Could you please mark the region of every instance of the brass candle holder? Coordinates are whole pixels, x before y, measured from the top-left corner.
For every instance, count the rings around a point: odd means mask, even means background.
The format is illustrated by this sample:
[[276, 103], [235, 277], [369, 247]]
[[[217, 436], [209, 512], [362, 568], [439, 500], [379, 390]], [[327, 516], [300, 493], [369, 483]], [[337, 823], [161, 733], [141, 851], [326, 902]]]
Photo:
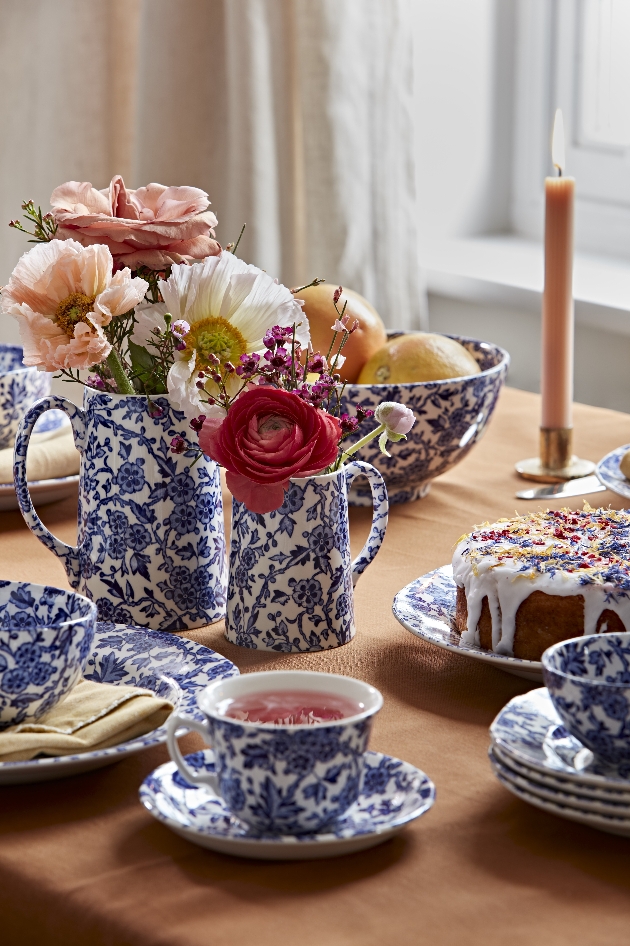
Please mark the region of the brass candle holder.
[[593, 474], [596, 465], [591, 461], [581, 459], [575, 456], [572, 451], [573, 439], [573, 427], [565, 428], [540, 428], [540, 456], [521, 461], [516, 464], [516, 470], [523, 478], [544, 483], [559, 483]]

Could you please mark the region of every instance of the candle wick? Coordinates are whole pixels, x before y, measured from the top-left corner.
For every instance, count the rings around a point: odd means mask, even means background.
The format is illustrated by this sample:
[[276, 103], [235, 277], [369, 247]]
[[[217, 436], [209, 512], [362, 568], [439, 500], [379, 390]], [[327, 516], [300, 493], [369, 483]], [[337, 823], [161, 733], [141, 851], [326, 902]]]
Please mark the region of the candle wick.
[[562, 169], [559, 165], [555, 167], [557, 167], [558, 177], [562, 177]]

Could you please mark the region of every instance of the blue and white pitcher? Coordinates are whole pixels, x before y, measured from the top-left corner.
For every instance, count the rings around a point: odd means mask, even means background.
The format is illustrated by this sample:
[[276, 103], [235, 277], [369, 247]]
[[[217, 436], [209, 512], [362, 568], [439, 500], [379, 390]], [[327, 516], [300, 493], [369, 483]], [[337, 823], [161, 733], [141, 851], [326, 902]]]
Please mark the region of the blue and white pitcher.
[[[189, 434], [184, 414], [174, 409], [166, 396], [157, 396], [149, 402], [145, 396], [106, 394], [85, 387], [83, 411], [65, 398], [52, 395], [39, 400], [25, 415], [16, 438], [14, 476], [17, 496], [25, 521], [36, 537], [63, 561], [71, 586], [97, 603], [100, 620], [144, 626], [160, 630], [183, 630], [202, 626], [222, 618], [225, 612], [227, 569], [219, 465], [204, 456], [192, 466], [195, 452], [175, 456], [169, 448], [172, 438]], [[71, 419], [75, 443], [81, 454], [77, 547], [67, 545], [49, 532], [33, 509], [26, 478], [26, 458], [29, 439], [38, 418], [47, 410], [58, 408]]]
[[[235, 644], [256, 649], [286, 652], [308, 652], [325, 650], [348, 643], [355, 636], [353, 586], [377, 553], [384, 538], [388, 514], [387, 491], [381, 474], [370, 464], [354, 460], [335, 473], [291, 479], [282, 507], [264, 515], [251, 512], [241, 503], [233, 499], [230, 563], [225, 637]], [[365, 475], [370, 483], [374, 507], [371, 531], [359, 556], [351, 562], [350, 549], [347, 490], [357, 475]]]

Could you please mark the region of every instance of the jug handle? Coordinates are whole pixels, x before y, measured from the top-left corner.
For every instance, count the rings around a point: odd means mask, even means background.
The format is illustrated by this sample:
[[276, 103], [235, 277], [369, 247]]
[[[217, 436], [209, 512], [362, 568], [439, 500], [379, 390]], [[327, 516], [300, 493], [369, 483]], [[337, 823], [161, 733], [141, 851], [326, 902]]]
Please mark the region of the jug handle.
[[342, 468], [346, 476], [346, 483], [348, 490], [356, 476], [363, 475], [367, 477], [371, 489], [373, 505], [373, 516], [371, 529], [367, 541], [359, 554], [353, 561], [351, 566], [353, 586], [357, 583], [360, 576], [375, 557], [380, 548], [383, 541], [387, 525], [389, 508], [387, 490], [383, 478], [376, 468], [367, 462], [355, 460], [348, 463]]
[[48, 410], [55, 409], [63, 411], [71, 420], [75, 445], [82, 454], [85, 445], [86, 429], [84, 412], [72, 402], [60, 396], [50, 395], [36, 401], [22, 419], [17, 433], [14, 450], [14, 485], [20, 509], [28, 527], [41, 542], [61, 559], [72, 587], [78, 587], [80, 576], [80, 559], [78, 547], [68, 545], [52, 534], [42, 522], [36, 512], [29, 492], [26, 469], [27, 450], [33, 429], [40, 416]]

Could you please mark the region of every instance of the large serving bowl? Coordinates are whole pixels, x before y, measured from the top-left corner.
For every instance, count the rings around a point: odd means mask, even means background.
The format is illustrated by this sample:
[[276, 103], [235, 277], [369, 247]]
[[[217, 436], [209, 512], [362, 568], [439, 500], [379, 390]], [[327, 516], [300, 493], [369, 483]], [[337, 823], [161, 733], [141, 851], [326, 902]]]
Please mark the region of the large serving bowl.
[[[20, 346], [0, 343], [0, 449], [13, 445], [19, 424], [22, 417], [35, 401], [49, 393], [51, 386], [51, 374], [40, 371], [35, 367], [27, 367], [22, 364], [23, 350]], [[59, 417], [50, 418], [49, 423], [57, 428], [63, 421], [63, 414]], [[43, 428], [39, 428], [37, 432], [43, 432]]]
[[26, 582], [0, 581], [0, 730], [27, 720], [39, 719], [51, 710], [78, 682], [91, 652], [97, 617], [97, 606], [83, 596], [73, 592]]
[[563, 641], [547, 649], [542, 656], [543, 678], [554, 706], [568, 731], [598, 757], [609, 763], [617, 764], [630, 761], [630, 633], [607, 633], [579, 637]]
[[[450, 469], [463, 459], [482, 436], [494, 409], [509, 366], [509, 354], [498, 346], [483, 341], [455, 335], [448, 335], [465, 346], [482, 369], [479, 374], [449, 380], [390, 385], [386, 384], [367, 385], [347, 384], [342, 400], [342, 410], [353, 414], [357, 404], [374, 409], [383, 401], [395, 401], [403, 403], [414, 411], [417, 420], [406, 440], [387, 445], [392, 457], [385, 457], [380, 451], [377, 438], [358, 452], [357, 458], [371, 463], [381, 472], [387, 486], [390, 504], [412, 501], [426, 495], [433, 479]], [[358, 478], [349, 493], [349, 504], [354, 505], [372, 505], [370, 488], [363, 478]], [[351, 444], [377, 425], [375, 421], [362, 423], [358, 433], [343, 443]], [[403, 333], [388, 333], [390, 337]]]

